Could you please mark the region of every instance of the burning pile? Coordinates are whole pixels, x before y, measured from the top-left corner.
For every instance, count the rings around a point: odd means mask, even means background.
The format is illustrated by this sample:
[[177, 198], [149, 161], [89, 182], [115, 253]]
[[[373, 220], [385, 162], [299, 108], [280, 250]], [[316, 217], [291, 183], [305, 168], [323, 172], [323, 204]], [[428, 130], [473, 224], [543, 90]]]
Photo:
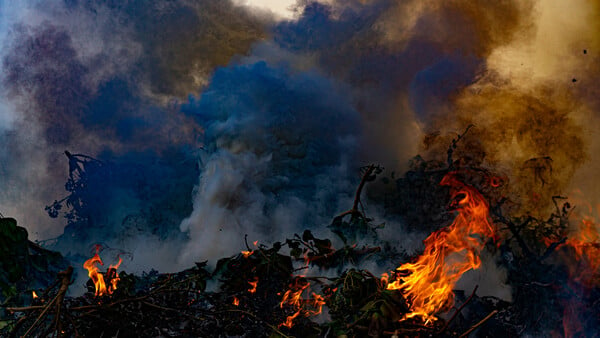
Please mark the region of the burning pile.
[[[412, 259], [382, 239], [377, 239], [380, 247], [361, 245], [356, 241], [377, 229], [359, 208], [362, 186], [382, 173], [376, 166], [367, 166], [354, 202], [354, 208], [333, 219], [331, 227], [341, 243], [335, 249], [330, 239], [316, 237], [310, 230], [269, 246], [254, 242], [254, 247], [218, 261], [213, 271], [208, 271], [206, 261], [177, 274], [148, 273], [138, 277], [117, 271], [122, 260], [103, 273], [98, 267], [103, 264], [98, 245], [94, 255], [83, 264], [93, 285], [93, 292], [77, 298], [64, 297], [72, 275], [67, 269], [59, 274], [59, 281], [44, 291], [33, 292], [29, 288], [27, 298], [31, 303], [6, 308], [13, 315], [3, 331], [18, 334], [41, 334], [54, 331], [57, 335], [129, 335], [212, 336], [217, 332], [240, 336], [323, 336], [332, 331], [333, 335], [376, 336], [467, 336], [476, 331], [481, 336], [560, 335], [570, 336], [585, 334], [600, 324], [596, 305], [599, 301], [600, 289], [594, 279], [600, 268], [598, 250], [599, 236], [594, 222], [588, 218], [581, 220], [579, 228], [574, 232], [568, 219], [572, 212], [567, 201], [546, 220], [532, 217], [511, 217], [505, 214], [507, 199], [498, 191], [505, 182], [485, 169], [461, 167], [451, 160], [454, 142], [446, 169], [425, 164], [397, 182], [399, 187], [410, 186], [416, 177], [414, 185], [435, 192], [422, 195], [450, 206], [451, 214], [440, 218], [440, 226], [425, 239], [423, 252]], [[481, 255], [486, 251], [495, 255], [507, 272], [507, 281], [512, 288], [513, 302], [477, 295], [477, 286], [469, 297], [453, 289], [465, 272], [481, 267]], [[355, 267], [375, 260], [387, 264], [391, 261], [405, 261], [394, 272], [377, 277], [370, 272]], [[317, 269], [340, 272], [338, 277], [310, 276]], [[211, 281], [219, 284], [218, 291], [206, 291], [206, 285]], [[447, 320], [444, 314], [456, 303], [461, 304]], [[577, 262], [575, 268], [568, 262]]]

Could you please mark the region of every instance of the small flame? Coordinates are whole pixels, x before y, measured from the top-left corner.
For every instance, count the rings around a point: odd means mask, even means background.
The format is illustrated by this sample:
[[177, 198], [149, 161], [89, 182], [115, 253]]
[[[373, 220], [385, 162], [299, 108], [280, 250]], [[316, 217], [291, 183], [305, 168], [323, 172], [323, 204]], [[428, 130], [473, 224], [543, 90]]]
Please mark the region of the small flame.
[[35, 291], [32, 291], [32, 295], [33, 299], [37, 299], [38, 297], [38, 296]]
[[248, 292], [253, 293], [255, 293], [257, 289], [257, 286], [259, 279], [258, 277], [255, 277], [255, 280], [252, 282], [249, 281], [248, 283], [252, 286], [249, 290], [248, 288]]
[[421, 318], [427, 324], [437, 319], [434, 315], [439, 312], [447, 309], [453, 305], [453, 295], [452, 290], [455, 284], [466, 271], [478, 268], [481, 263], [479, 255], [485, 244], [485, 238], [495, 238], [495, 233], [488, 216], [488, 206], [482, 195], [475, 189], [457, 180], [454, 175], [448, 174], [442, 180], [441, 185], [449, 185], [454, 188], [453, 198], [465, 195], [458, 203], [458, 214], [452, 224], [431, 234], [424, 242], [425, 250], [415, 263], [405, 263], [396, 270], [401, 272], [392, 283], [388, 284], [387, 289], [402, 289], [406, 295], [412, 312], [405, 315], [403, 320], [415, 317]]
[[247, 258], [255, 252], [253, 251], [241, 251], [241, 252], [245, 259], [246, 258]]
[[239, 306], [239, 299], [236, 297], [233, 298], [233, 302], [232, 304], [236, 306]]
[[254, 246], [258, 246], [258, 240], [257, 240], [253, 242]]
[[98, 253], [99, 253], [100, 246], [96, 246], [96, 254], [91, 258], [84, 262], [83, 267], [88, 270], [88, 276], [93, 282], [95, 286], [95, 296], [101, 296], [107, 293], [106, 285], [104, 281], [104, 276], [98, 272], [99, 270], [96, 264], [104, 265]]
[[286, 291], [280, 304], [280, 308], [284, 308], [284, 305], [289, 305], [295, 310], [294, 314], [288, 316], [284, 322], [278, 326], [284, 326], [289, 328], [293, 327], [293, 320], [302, 315], [305, 317], [318, 315], [322, 312], [322, 308], [325, 303], [324, 297], [313, 292], [312, 295], [312, 299], [304, 299], [301, 297], [303, 292], [310, 286], [310, 283], [303, 279], [297, 279], [290, 290]]
[[120, 279], [117, 274], [116, 271], [122, 262], [121, 256], [119, 258], [119, 262], [115, 265], [110, 265], [107, 271], [107, 276], [110, 282], [109, 286], [107, 287], [104, 279], [104, 275], [100, 273], [98, 268], [96, 264], [104, 265], [99, 255], [100, 247], [98, 244], [96, 247], [96, 254], [91, 258], [84, 262], [83, 267], [88, 270], [88, 274], [89, 278], [93, 281], [95, 288], [95, 296], [102, 296], [108, 294], [112, 294], [117, 288], [117, 284]]
[[381, 280], [380, 285], [382, 285], [387, 286], [389, 283], [389, 274], [387, 272], [383, 272], [381, 276]]

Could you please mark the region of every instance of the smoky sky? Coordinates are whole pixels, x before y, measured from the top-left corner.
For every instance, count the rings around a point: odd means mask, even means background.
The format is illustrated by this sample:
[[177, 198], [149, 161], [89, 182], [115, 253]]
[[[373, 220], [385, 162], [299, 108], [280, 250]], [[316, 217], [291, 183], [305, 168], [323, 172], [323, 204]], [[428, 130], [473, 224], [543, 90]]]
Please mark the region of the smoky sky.
[[[597, 37], [590, 33], [565, 35], [564, 53], [579, 53], [555, 71], [540, 69], [540, 56], [529, 48], [546, 37], [546, 20], [557, 15], [545, 1], [530, 2], [444, 1], [298, 1], [297, 18], [280, 20], [258, 10], [224, 1], [71, 1], [32, 1], [14, 5], [3, 3], [2, 37], [0, 138], [5, 145], [0, 152], [1, 175], [0, 212], [16, 216], [38, 240], [58, 236], [56, 247], [73, 255], [84, 255], [93, 242], [131, 252], [140, 269], [153, 266], [173, 269], [241, 250], [245, 233], [254, 239], [279, 240], [306, 228], [320, 228], [351, 204], [361, 165], [376, 162], [391, 170], [406, 170], [409, 160], [418, 153], [443, 158], [449, 140], [471, 123], [476, 125], [464, 151], [480, 154], [480, 164], [497, 167], [527, 190], [537, 187], [523, 163], [532, 158], [553, 157], [558, 175], [542, 189], [544, 193], [562, 193], [591, 158], [589, 152], [597, 143], [582, 125], [596, 117], [598, 85], [590, 80], [597, 71]], [[51, 220], [43, 207], [64, 196], [69, 164], [63, 150], [89, 155], [101, 161], [103, 170], [89, 177], [93, 189], [87, 190], [88, 219], [66, 229], [63, 215]], [[566, 31], [586, 30], [574, 24]], [[588, 6], [579, 2], [577, 8], [584, 13]]]

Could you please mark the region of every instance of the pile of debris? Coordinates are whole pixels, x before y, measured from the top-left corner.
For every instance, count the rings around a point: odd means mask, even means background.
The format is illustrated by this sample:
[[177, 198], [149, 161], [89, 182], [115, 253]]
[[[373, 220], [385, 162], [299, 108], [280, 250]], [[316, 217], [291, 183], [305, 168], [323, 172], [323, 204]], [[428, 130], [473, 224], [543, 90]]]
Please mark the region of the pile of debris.
[[[330, 228], [343, 245], [335, 249], [330, 239], [317, 237], [309, 230], [268, 246], [256, 241], [234, 256], [221, 259], [211, 272], [205, 261], [180, 273], [162, 274], [155, 271], [138, 276], [118, 270], [118, 263], [100, 272], [100, 248], [84, 265], [90, 277], [87, 293], [79, 297], [66, 297], [73, 272], [58, 255], [27, 241], [25, 232], [9, 219], [0, 219], [0, 250], [9, 250], [0, 255], [0, 286], [4, 297], [0, 313], [0, 336], [76, 337], [80, 336], [243, 337], [340, 337], [351, 336], [392, 337], [521, 336], [571, 336], [595, 334], [600, 318], [600, 238], [591, 220], [585, 219], [578, 228], [570, 218], [573, 208], [563, 197], [553, 197], [555, 209], [546, 219], [510, 215], [509, 201], [502, 192], [503, 180], [489, 170], [452, 159], [459, 137], [448, 150], [448, 161], [441, 166], [423, 162], [397, 181], [398, 190], [420, 192], [415, 195], [435, 200], [434, 209], [444, 204], [444, 211], [432, 221], [438, 223], [424, 242], [424, 251], [412, 258], [380, 239], [378, 247], [359, 243], [362, 238], [377, 234], [378, 225], [365, 215], [360, 199], [365, 183], [375, 181], [383, 169], [374, 165], [365, 167], [352, 208], [334, 218]], [[488, 251], [507, 272], [507, 283], [512, 289], [512, 302], [477, 294], [478, 287], [467, 293], [453, 289], [464, 272], [481, 266], [480, 253]], [[401, 263], [398, 268], [388, 267], [388, 272], [378, 275], [356, 267], [365, 262], [392, 263]], [[405, 211], [408, 216], [418, 212], [398, 203], [394, 207]], [[328, 276], [319, 276], [314, 271], [329, 271]], [[48, 278], [49, 272], [55, 277], [52, 283]]]

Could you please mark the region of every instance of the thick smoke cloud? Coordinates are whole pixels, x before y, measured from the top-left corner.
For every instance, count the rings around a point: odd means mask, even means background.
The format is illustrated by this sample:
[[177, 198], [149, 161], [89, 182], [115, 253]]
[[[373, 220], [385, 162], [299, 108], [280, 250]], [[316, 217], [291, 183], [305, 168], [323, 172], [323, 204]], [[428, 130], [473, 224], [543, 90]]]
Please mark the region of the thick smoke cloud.
[[[521, 200], [523, 212], [544, 211], [536, 196], [556, 195], [593, 178], [599, 166], [591, 155], [600, 148], [591, 126], [598, 122], [598, 33], [598, 6], [581, 0], [571, 5], [568, 12], [550, 0], [527, 3], [519, 1], [299, 1], [297, 19], [278, 22], [268, 15], [223, 1], [68, 1], [61, 3], [39, 1], [20, 6], [3, 4], [12, 19], [2, 22], [2, 101], [0, 105], [1, 141], [7, 145], [0, 153], [3, 190], [0, 196], [1, 212], [16, 216], [42, 239], [61, 234], [64, 224], [43, 216], [43, 206], [62, 196], [68, 165], [63, 150], [87, 154], [102, 160], [101, 170], [88, 177], [94, 188], [87, 191], [87, 221], [67, 228], [56, 247], [79, 254], [96, 241], [134, 253], [136, 267], [179, 268], [198, 260], [212, 259], [241, 250], [245, 232], [254, 240], [280, 240], [294, 232], [327, 224], [333, 215], [349, 207], [359, 167], [372, 161], [402, 173], [411, 157], [419, 153], [444, 160], [449, 140], [471, 124], [475, 125], [457, 151], [457, 155], [502, 171], [515, 188], [511, 196]], [[395, 219], [376, 204], [370, 210], [379, 218]], [[371, 197], [380, 192], [371, 188]]]
[[64, 149], [118, 160], [119, 156], [136, 152], [145, 154], [138, 160], [149, 164], [159, 160], [173, 148], [187, 147], [191, 153], [197, 145], [202, 128], [182, 113], [171, 102], [201, 89], [215, 66], [227, 64], [234, 55], [246, 53], [252, 42], [264, 37], [264, 20], [226, 1], [172, 2], [117, 1], [113, 2], [75, 1], [56, 2], [34, 1], [16, 4], [2, 3], [2, 95], [2, 136], [3, 148], [0, 155], [3, 169], [1, 201], [3, 213], [15, 216], [34, 233], [33, 238], [48, 238], [63, 233], [61, 223], [47, 218], [43, 206], [64, 194], [62, 182], [66, 179], [66, 159], [63, 154]]
[[359, 116], [347, 98], [349, 93], [334, 82], [316, 73], [295, 73], [287, 67], [273, 67], [264, 62], [231, 66], [218, 70], [197, 102], [192, 102], [183, 109], [193, 113], [205, 128], [205, 148], [208, 153], [202, 164], [204, 168], [196, 194], [193, 214], [181, 224], [182, 231], [188, 231], [192, 240], [183, 257], [217, 257], [232, 252], [230, 244], [237, 248], [243, 248], [243, 233], [251, 232], [251, 239], [274, 240], [298, 230], [302, 226], [309, 228], [328, 224], [330, 215], [344, 207], [339, 203], [351, 203], [343, 194], [352, 190], [354, 174], [355, 150], [359, 135]]

